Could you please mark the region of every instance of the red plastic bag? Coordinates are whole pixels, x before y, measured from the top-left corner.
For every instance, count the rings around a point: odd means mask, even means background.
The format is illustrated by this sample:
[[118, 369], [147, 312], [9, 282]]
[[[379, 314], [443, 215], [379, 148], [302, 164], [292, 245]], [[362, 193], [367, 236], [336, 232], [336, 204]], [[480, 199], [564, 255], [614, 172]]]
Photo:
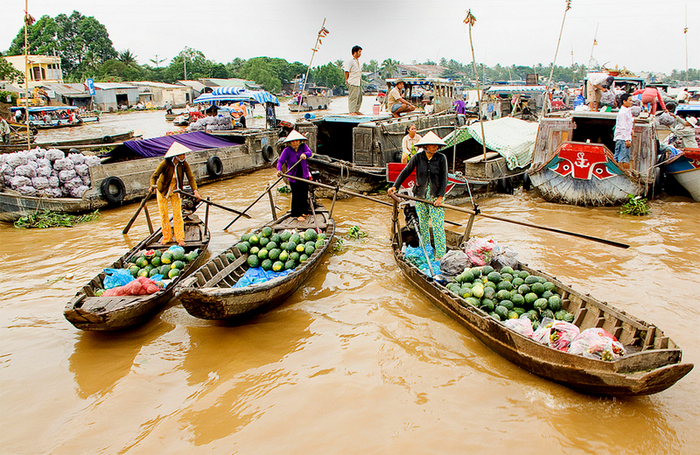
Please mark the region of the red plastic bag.
[[607, 361], [613, 361], [626, 354], [624, 347], [615, 337], [603, 329], [599, 328], [589, 328], [580, 333], [571, 343], [569, 347], [569, 352], [573, 354], [578, 354], [583, 356], [589, 358]]
[[101, 296], [114, 296], [137, 295], [149, 295], [157, 292], [162, 289], [151, 279], [144, 277], [138, 277], [138, 278], [123, 286], [113, 288], [105, 291]]
[[533, 339], [552, 348], [562, 351], [567, 351], [570, 343], [579, 335], [579, 328], [573, 324], [563, 321], [544, 318], [539, 327], [532, 335]]

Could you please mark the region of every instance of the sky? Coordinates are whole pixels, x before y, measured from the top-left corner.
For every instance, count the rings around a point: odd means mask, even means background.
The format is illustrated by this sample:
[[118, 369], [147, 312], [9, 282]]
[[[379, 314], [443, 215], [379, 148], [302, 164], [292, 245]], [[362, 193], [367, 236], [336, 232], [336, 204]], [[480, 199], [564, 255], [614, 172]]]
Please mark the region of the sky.
[[[467, 65], [472, 61], [468, 27], [463, 21], [469, 8], [477, 20], [471, 31], [476, 61], [488, 65], [550, 65], [554, 59], [562, 21], [564, 25], [556, 61], [557, 65], [589, 64], [591, 58], [609, 68], [624, 67], [634, 72], [649, 71], [669, 74], [674, 69], [683, 70], [688, 68], [700, 68], [700, 0], [571, 0], [571, 8], [564, 16], [566, 0], [291, 0], [118, 0], [29, 0], [29, 13], [37, 19], [44, 15], [70, 14], [75, 10], [86, 16], [93, 16], [105, 26], [117, 51], [130, 50], [141, 64], [155, 65], [150, 60], [164, 60], [159, 66], [164, 66], [186, 46], [200, 51], [210, 60], [224, 64], [238, 57], [246, 59], [261, 56], [276, 57], [309, 65], [317, 33], [324, 21], [329, 33], [313, 58], [312, 67], [349, 58], [354, 44], [363, 47], [361, 63], [389, 58], [408, 64], [453, 59]], [[25, 0], [0, 0], [0, 50], [5, 51], [21, 28]], [[689, 26], [687, 37], [683, 32], [687, 18]]]

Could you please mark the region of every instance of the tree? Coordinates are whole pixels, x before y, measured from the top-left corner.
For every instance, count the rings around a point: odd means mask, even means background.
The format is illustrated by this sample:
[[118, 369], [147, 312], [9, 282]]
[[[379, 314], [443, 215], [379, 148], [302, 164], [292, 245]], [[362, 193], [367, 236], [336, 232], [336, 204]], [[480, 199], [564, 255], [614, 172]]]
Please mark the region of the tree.
[[343, 70], [332, 63], [328, 63], [327, 65], [314, 68], [311, 72], [311, 76], [314, 82], [318, 85], [328, 87], [334, 90], [345, 86], [345, 79]]
[[[212, 67], [213, 63], [207, 59], [201, 51], [193, 49], [189, 47], [185, 47], [177, 56], [172, 59], [170, 64], [167, 68], [166, 73], [166, 78], [169, 82], [173, 82], [184, 79], [193, 80], [212, 77]], [[185, 68], [186, 70], [186, 78], [185, 75]]]
[[3, 58], [0, 52], [0, 80], [4, 80], [12, 83], [17, 82], [23, 85], [24, 81], [24, 74], [12, 66], [8, 61]]
[[[60, 56], [62, 69], [66, 73], [67, 79], [79, 80], [87, 74], [94, 73], [101, 64], [109, 60], [118, 57], [104, 25], [92, 17], [87, 17], [75, 11], [69, 16], [60, 13], [55, 19], [45, 15], [28, 28], [28, 52], [32, 54], [55, 55]], [[8, 54], [13, 55], [19, 55], [24, 53], [24, 27], [22, 27], [11, 44]]]
[[365, 72], [377, 72], [379, 69], [379, 64], [377, 60], [371, 60], [367, 63], [363, 63], [362, 67], [362, 71]]
[[123, 63], [128, 66], [133, 64], [137, 64], [136, 59], [136, 55], [135, 55], [128, 49], [125, 50], [119, 53], [117, 59]]
[[383, 79], [391, 78], [398, 74], [398, 66], [400, 62], [388, 58], [382, 62], [382, 66], [380, 70], [380, 73]]

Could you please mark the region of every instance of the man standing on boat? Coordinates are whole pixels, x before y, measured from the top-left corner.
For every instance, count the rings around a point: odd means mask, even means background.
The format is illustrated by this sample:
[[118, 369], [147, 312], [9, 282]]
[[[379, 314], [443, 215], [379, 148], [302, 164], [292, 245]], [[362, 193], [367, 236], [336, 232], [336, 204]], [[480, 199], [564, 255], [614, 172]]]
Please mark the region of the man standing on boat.
[[349, 112], [350, 115], [361, 115], [360, 109], [362, 102], [361, 75], [361, 67], [359, 63], [359, 57], [361, 56], [362, 48], [356, 44], [352, 49], [352, 58], [344, 63], [344, 72], [346, 83], [349, 88], [349, 96], [348, 100]]
[[2, 139], [2, 143], [5, 144], [10, 144], [10, 131], [11, 133], [10, 127], [8, 123], [5, 119], [4, 116], [0, 115], [0, 138]]
[[629, 169], [630, 152], [634, 121], [631, 109], [632, 104], [632, 100], [629, 94], [623, 94], [620, 98], [622, 105], [617, 115], [614, 137], [615, 145], [614, 159], [619, 163], [623, 169]]

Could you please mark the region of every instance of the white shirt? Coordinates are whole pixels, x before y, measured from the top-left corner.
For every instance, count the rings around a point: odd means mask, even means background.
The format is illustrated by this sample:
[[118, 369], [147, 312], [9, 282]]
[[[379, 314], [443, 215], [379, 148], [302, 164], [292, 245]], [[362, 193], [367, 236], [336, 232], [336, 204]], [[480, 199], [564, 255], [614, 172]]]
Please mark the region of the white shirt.
[[621, 107], [617, 116], [615, 129], [614, 140], [618, 140], [631, 141], [634, 121], [632, 114], [631, 109], [624, 106]]
[[349, 72], [348, 79], [348, 85], [357, 86], [361, 86], [361, 68], [359, 64], [359, 59], [353, 58], [347, 61], [346, 61], [343, 68], [345, 72]]

